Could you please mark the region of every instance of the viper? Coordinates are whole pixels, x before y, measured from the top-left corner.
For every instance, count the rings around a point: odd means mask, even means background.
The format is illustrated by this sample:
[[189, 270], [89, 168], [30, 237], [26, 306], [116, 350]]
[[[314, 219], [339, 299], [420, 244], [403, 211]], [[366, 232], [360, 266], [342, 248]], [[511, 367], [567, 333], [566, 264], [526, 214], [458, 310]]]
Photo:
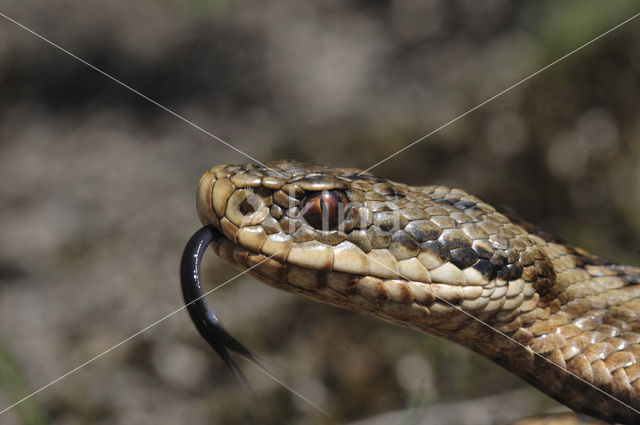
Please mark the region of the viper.
[[463, 190], [446, 186], [408, 186], [353, 168], [336, 168], [287, 160], [264, 164], [218, 165], [203, 174], [197, 192], [197, 211], [204, 228], [190, 240], [182, 261], [183, 290], [189, 311], [201, 334], [236, 372], [227, 350], [237, 351], [255, 360], [254, 356], [224, 329], [202, 299], [198, 265], [208, 245], [223, 259], [245, 270], [267, 285], [346, 309], [366, 313], [395, 324], [448, 339], [489, 358], [573, 410], [609, 422], [640, 424], [640, 268], [606, 260], [558, 240], [511, 213], [503, 212]]

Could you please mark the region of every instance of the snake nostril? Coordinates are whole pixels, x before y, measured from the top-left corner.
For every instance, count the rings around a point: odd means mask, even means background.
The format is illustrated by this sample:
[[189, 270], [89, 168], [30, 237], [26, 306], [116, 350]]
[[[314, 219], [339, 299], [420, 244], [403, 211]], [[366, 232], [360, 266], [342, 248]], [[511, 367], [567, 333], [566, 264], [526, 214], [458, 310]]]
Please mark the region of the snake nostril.
[[248, 193], [245, 199], [241, 201], [238, 207], [241, 214], [245, 216], [248, 216], [257, 212], [264, 204], [263, 200], [257, 195], [253, 193]]
[[254, 213], [256, 210], [255, 206], [254, 206], [251, 201], [249, 197], [243, 201], [242, 202], [240, 206], [240, 212], [244, 215], [248, 215]]
[[269, 210], [265, 205], [265, 201], [259, 196], [246, 189], [241, 189], [233, 192], [227, 201], [224, 213], [224, 217], [231, 221], [235, 226], [245, 226], [258, 224], [268, 215]]

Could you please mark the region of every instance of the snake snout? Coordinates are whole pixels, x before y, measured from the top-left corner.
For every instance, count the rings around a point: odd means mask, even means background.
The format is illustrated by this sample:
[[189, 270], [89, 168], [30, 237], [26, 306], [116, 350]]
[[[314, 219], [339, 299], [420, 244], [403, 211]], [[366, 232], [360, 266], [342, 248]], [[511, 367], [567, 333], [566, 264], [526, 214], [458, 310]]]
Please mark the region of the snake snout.
[[212, 197], [213, 187], [216, 180], [215, 173], [210, 170], [202, 175], [198, 186], [196, 200], [196, 206], [199, 219], [203, 225], [212, 225], [219, 229], [220, 229], [219, 222], [213, 210], [213, 201]]

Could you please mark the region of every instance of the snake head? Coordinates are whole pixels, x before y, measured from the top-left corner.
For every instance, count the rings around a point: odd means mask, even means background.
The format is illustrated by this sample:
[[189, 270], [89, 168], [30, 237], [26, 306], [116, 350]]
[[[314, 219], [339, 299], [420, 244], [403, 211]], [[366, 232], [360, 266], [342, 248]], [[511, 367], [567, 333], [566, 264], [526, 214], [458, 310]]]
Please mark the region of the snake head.
[[335, 168], [291, 161], [277, 161], [262, 165], [219, 165], [206, 172], [199, 182], [197, 208], [202, 224], [215, 226], [222, 234], [212, 245], [219, 256], [244, 269], [265, 261], [250, 272], [272, 286], [345, 308], [374, 314], [386, 320], [434, 333], [443, 333], [465, 326], [470, 320], [460, 312], [482, 316], [483, 320], [493, 319], [508, 324], [512, 317], [535, 308], [540, 298], [536, 290], [544, 255], [537, 247], [540, 241], [478, 198], [463, 191], [445, 186], [425, 186], [415, 187], [393, 182], [353, 168]]

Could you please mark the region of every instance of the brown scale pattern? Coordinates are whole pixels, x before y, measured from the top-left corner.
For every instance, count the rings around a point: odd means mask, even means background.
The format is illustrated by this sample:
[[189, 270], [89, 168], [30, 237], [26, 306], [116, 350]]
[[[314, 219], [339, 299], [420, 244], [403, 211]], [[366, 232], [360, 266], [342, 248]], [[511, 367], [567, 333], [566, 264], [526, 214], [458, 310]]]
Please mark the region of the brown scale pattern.
[[[255, 165], [220, 165], [204, 174], [198, 190], [198, 211], [202, 222], [217, 227], [223, 235], [214, 243], [216, 252], [224, 259], [243, 268], [254, 266], [269, 256], [275, 255], [251, 272], [257, 278], [273, 286], [348, 309], [364, 312], [397, 324], [450, 339], [488, 357], [575, 410], [604, 420], [631, 424], [640, 423], [640, 268], [615, 264], [563, 243], [509, 213], [501, 213], [480, 199], [459, 189], [443, 186], [412, 187], [347, 168], [333, 168], [289, 161], [279, 161], [267, 164], [271, 169]], [[323, 229], [305, 220], [306, 201], [322, 191], [334, 191], [349, 201], [336, 229]]]

